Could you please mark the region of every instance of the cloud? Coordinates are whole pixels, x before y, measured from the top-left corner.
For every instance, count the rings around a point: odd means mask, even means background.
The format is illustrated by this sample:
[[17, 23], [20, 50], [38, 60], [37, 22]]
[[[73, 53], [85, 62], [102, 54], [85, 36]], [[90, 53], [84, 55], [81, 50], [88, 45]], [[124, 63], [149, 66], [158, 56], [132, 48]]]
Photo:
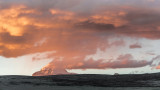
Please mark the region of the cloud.
[[160, 15], [160, 13], [155, 11], [150, 10], [146, 10], [142, 9], [144, 10], [140, 9], [142, 10], [135, 10], [131, 11], [127, 14], [126, 15], [125, 20], [126, 18], [128, 22], [129, 20], [131, 24], [134, 25], [149, 25], [158, 24], [160, 21], [160, 19], [158, 18]]
[[[138, 61], [134, 59], [133, 60], [133, 56], [129, 54], [125, 54], [127, 55], [120, 55], [117, 59], [113, 61], [101, 60], [94, 60], [92, 59], [84, 60], [83, 57], [67, 58], [66, 57], [62, 59], [63, 58], [59, 59], [56, 59], [54, 60], [39, 71], [33, 74], [33, 75], [37, 76], [42, 75], [48, 75], [65, 74], [71, 74], [65, 70], [70, 69], [106, 69], [113, 68], [111, 69], [120, 68], [134, 68], [143, 67], [149, 65], [151, 65], [153, 61], [139, 60]], [[68, 60], [65, 60], [66, 59]]]
[[112, 30], [116, 27], [114, 25], [110, 24], [96, 23], [89, 21], [84, 21], [86, 22], [82, 22], [76, 25], [75, 27], [80, 27], [78, 28], [86, 29], [99, 30]]
[[152, 62], [153, 62], [151, 66], [153, 70], [154, 69], [160, 69], [159, 66], [160, 68], [160, 61], [159, 63], [160, 57], [160, 55], [155, 56], [157, 57], [152, 58]]
[[151, 52], [146, 52], [147, 55], [157, 55], [155, 53]]
[[142, 46], [136, 43], [134, 44], [129, 46], [130, 49], [141, 48], [142, 48]]
[[[97, 68], [101, 69], [106, 68], [127, 68], [140, 67], [151, 64], [150, 62], [144, 61], [136, 61], [129, 55], [119, 57], [119, 61], [115, 61], [109, 62], [104, 63], [104, 60], [100, 60], [96, 61], [92, 60], [85, 61], [85, 57], [88, 55], [95, 54], [98, 48], [105, 50], [114, 46], [124, 46], [125, 42], [121, 41], [114, 43], [109, 44], [108, 40], [115, 37], [119, 38], [124, 37], [122, 38], [128, 37], [152, 39], [160, 39], [159, 19], [160, 13], [154, 8], [146, 8], [144, 5], [144, 1], [141, 1], [142, 6], [133, 7], [135, 6], [131, 3], [137, 3], [136, 1], [132, 1], [129, 5], [126, 2], [122, 4], [122, 0], [91, 0], [74, 0], [62, 0], [64, 1], [56, 0], [48, 1], [39, 0], [41, 1], [36, 0], [31, 2], [30, 1], [24, 0], [18, 3], [14, 0], [5, 1], [1, 1], [0, 12], [0, 55], [6, 57], [16, 57], [25, 55], [50, 51], [55, 51], [57, 52], [49, 56], [53, 58], [58, 57], [58, 58], [62, 57], [64, 58], [63, 62], [58, 61], [54, 59], [49, 65], [49, 69], [54, 69], [55, 64], [61, 66], [62, 66], [62, 72], [67, 73], [64, 69], [84, 69]], [[139, 48], [142, 46], [134, 45], [130, 48]], [[124, 57], [127, 59], [120, 59]], [[80, 58], [74, 58], [78, 56]]]

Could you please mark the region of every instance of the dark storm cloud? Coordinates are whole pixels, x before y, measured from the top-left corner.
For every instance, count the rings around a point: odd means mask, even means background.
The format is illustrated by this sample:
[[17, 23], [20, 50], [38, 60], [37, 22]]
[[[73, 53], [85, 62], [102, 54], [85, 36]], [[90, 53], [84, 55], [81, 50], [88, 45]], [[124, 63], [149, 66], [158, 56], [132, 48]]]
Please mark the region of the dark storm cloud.
[[80, 23], [75, 25], [75, 27], [82, 28], [82, 29], [86, 29], [99, 30], [106, 30], [107, 31], [115, 29], [115, 26], [113, 24], [109, 24], [97, 23], [89, 21], [84, 21], [86, 22], [82, 22]]
[[4, 43], [11, 44], [24, 44], [28, 42], [30, 41], [28, 40], [32, 40], [30, 36], [25, 35], [23, 36], [12, 36], [8, 33], [1, 33], [0, 36], [1, 40], [0, 41]]
[[160, 22], [160, 17], [159, 19], [160, 15], [160, 12], [159, 12], [152, 10], [140, 9], [142, 10], [138, 10], [130, 11], [129, 12], [126, 16], [127, 17], [124, 17], [126, 20], [130, 22], [130, 24], [141, 25], [150, 25], [159, 24]]

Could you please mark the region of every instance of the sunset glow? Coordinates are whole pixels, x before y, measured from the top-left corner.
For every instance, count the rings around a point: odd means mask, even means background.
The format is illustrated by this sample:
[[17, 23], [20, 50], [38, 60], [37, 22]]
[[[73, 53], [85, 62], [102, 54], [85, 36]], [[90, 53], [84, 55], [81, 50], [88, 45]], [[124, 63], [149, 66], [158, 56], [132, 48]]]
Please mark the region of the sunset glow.
[[[66, 74], [85, 73], [103, 74], [126, 73], [148, 73], [159, 72], [160, 66], [160, 49], [159, 51], [160, 43], [160, 0], [134, 0], [130, 1], [124, 0], [44, 0], [46, 1], [40, 0], [23, 0], [19, 1], [15, 0], [1, 0], [0, 3], [0, 65], [2, 72], [0, 72], [1, 75], [44, 75]], [[19, 64], [25, 63], [27, 64], [24, 66]], [[14, 72], [10, 72], [11, 67]], [[25, 73], [25, 69], [28, 70]]]

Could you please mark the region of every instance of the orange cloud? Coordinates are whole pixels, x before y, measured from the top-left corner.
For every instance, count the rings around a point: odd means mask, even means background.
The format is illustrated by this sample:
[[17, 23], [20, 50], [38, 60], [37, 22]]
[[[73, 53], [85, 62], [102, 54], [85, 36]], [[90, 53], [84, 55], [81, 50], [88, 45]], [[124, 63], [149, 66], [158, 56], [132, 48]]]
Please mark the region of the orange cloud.
[[[138, 7], [118, 6], [115, 7], [103, 5], [88, 6], [88, 8], [82, 10], [83, 6], [81, 1], [74, 1], [74, 3], [67, 3], [68, 1], [65, 0], [67, 5], [63, 5], [61, 4], [65, 4], [61, 1], [57, 3], [61, 5], [52, 5], [49, 4], [45, 7], [41, 7], [37, 5], [34, 6], [26, 4], [22, 5], [12, 5], [8, 7], [0, 8], [0, 24], [0, 55], [7, 57], [15, 57], [22, 56], [28, 54], [38, 53], [50, 51], [55, 51], [57, 52], [47, 57], [58, 58], [58, 60], [54, 60], [48, 65], [42, 71], [50, 69], [54, 71], [54, 73], [68, 73], [66, 69], [92, 69], [117, 68], [125, 68], [142, 67], [151, 64], [145, 60], [137, 61], [132, 58], [128, 55], [128, 59], [121, 59], [118, 61], [109, 62], [105, 62], [102, 60], [95, 61], [91, 59], [87, 61], [85, 59], [87, 55], [95, 54], [98, 48], [102, 49], [104, 50], [113, 46], [122, 46], [126, 43], [122, 41], [115, 43], [110, 44], [108, 39], [115, 37], [131, 37], [153, 39], [160, 39], [160, 32], [159, 28], [160, 18], [159, 20], [160, 13], [155, 10], [150, 9], [146, 9]], [[59, 61], [60, 56], [61, 57], [65, 58], [61, 61]], [[73, 6], [69, 5], [73, 4]]]
[[16, 36], [22, 36], [23, 32], [23, 28], [24, 26], [29, 24], [31, 22], [30, 18], [24, 17], [22, 17], [24, 16], [20, 17], [21, 14], [32, 14], [36, 12], [32, 9], [27, 9], [27, 7], [23, 5], [18, 5], [20, 6], [11, 6], [11, 7], [6, 9], [0, 10], [1, 15], [0, 16], [1, 17], [0, 20], [0, 32], [9, 32], [11, 35]]
[[160, 65], [156, 67], [156, 69], [160, 69]]

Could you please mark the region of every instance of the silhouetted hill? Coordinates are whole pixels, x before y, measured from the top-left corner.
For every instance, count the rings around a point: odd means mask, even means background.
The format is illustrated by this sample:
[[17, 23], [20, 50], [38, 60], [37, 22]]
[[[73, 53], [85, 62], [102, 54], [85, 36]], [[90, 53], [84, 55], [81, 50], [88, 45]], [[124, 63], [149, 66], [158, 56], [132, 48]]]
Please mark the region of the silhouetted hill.
[[152, 74], [137, 74], [119, 75], [106, 75], [90, 74], [86, 74], [68, 75], [62, 75], [44, 76], [0, 76], [0, 86], [19, 85], [23, 84], [28, 85], [41, 86], [39, 85], [56, 86], [91, 86], [108, 87], [159, 87], [160, 85], [160, 73], [156, 73]]

